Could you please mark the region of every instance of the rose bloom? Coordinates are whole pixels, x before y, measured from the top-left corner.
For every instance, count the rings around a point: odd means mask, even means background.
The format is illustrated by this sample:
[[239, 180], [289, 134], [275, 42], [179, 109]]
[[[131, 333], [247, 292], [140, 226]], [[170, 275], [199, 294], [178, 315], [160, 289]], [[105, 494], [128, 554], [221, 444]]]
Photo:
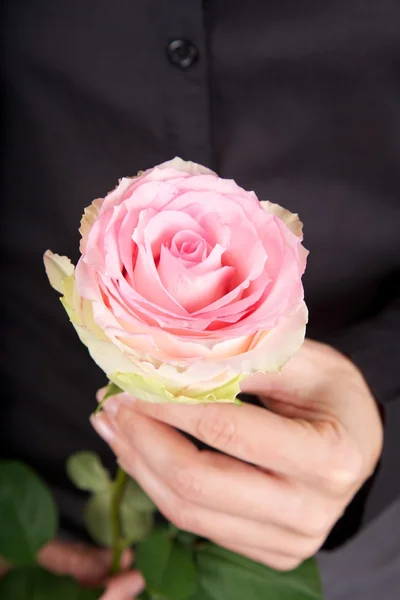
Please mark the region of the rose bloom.
[[81, 256], [75, 269], [68, 258], [46, 251], [44, 261], [51, 285], [62, 294], [62, 303], [82, 342], [87, 346], [92, 357], [112, 382], [130, 394], [151, 402], [233, 402], [240, 391], [240, 380], [255, 372], [278, 372], [304, 341], [307, 310], [304, 302], [301, 278], [305, 268], [307, 252], [302, 245], [302, 226], [297, 216], [271, 202], [259, 201], [254, 193], [243, 190], [234, 181], [221, 178], [205, 167], [176, 158], [130, 178], [123, 178], [117, 187], [103, 199], [97, 199], [86, 209], [81, 224]]

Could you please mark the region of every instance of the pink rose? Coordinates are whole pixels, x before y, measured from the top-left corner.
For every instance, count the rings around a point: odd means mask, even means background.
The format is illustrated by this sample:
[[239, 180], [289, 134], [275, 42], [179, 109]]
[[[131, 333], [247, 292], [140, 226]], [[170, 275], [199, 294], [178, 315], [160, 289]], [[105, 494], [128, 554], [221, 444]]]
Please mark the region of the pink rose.
[[301, 277], [304, 272], [307, 252], [302, 245], [302, 226], [297, 216], [270, 202], [259, 202], [255, 194], [242, 189], [234, 181], [219, 178], [215, 173], [199, 165], [176, 158], [131, 178], [122, 179], [116, 189], [102, 199], [95, 200], [86, 210], [81, 223], [81, 257], [75, 270], [68, 259], [46, 252], [45, 263], [50, 282], [63, 296], [62, 301], [81, 339], [87, 346], [92, 357], [114, 383], [129, 393], [150, 401], [198, 402], [215, 401], [234, 401], [242, 378], [253, 373], [278, 371], [303, 343], [307, 318]]

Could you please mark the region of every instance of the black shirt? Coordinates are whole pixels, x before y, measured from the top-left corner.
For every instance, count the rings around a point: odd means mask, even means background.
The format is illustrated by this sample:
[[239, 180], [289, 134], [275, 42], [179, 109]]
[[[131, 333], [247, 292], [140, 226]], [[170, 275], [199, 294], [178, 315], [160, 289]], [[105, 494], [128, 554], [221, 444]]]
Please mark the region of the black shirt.
[[3, 151], [1, 172], [2, 250], [3, 356], [2, 454], [30, 461], [57, 490], [67, 527], [79, 526], [74, 497], [62, 467], [67, 456], [77, 449], [95, 448], [112, 464], [111, 454], [91, 430], [87, 419], [94, 406], [94, 392], [105, 380], [76, 336], [43, 273], [42, 254], [48, 248], [77, 260], [79, 220], [85, 206], [114, 187], [119, 178], [176, 156], [205, 164], [249, 189], [300, 214], [305, 224], [305, 244], [311, 252], [304, 282], [310, 314], [309, 337], [329, 342], [352, 357], [363, 371], [377, 399], [385, 408], [386, 438], [381, 467], [338, 525], [334, 544], [351, 535], [361, 522], [373, 518], [400, 494], [400, 296], [399, 292], [400, 238], [400, 3], [396, 0], [302, 0], [139, 0], [67, 2], [58, 0], [4, 0], [2, 26]]

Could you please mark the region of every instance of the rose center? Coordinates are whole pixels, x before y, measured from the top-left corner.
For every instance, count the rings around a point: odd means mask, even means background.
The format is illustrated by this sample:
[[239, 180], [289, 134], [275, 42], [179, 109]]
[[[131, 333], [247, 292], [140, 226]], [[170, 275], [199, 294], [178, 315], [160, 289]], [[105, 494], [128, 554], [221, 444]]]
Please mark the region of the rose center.
[[186, 262], [194, 263], [198, 263], [206, 259], [211, 249], [202, 236], [195, 232], [185, 230], [187, 231], [181, 231], [176, 233], [171, 240], [169, 249], [174, 256], [181, 259]]

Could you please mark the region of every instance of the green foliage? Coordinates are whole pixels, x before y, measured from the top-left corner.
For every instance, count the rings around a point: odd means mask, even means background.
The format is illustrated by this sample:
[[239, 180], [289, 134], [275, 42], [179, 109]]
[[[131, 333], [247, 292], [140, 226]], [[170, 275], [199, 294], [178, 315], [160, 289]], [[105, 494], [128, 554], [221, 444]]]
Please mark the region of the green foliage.
[[0, 555], [12, 563], [18, 565], [34, 563], [37, 552], [42, 546], [55, 537], [58, 525], [57, 509], [51, 494], [45, 485], [32, 469], [19, 462], [0, 460]]
[[[157, 528], [145, 542], [139, 545], [137, 552], [137, 567], [142, 571], [147, 583], [147, 589], [141, 599], [146, 600], [260, 600], [266, 598], [277, 600], [323, 600], [321, 586], [315, 561], [309, 560], [292, 572], [278, 572], [207, 542], [197, 542], [194, 536], [188, 537], [185, 533], [165, 528]], [[185, 540], [185, 546], [180, 540]]]
[[[111, 481], [108, 471], [104, 468], [98, 455], [92, 452], [78, 452], [71, 456], [67, 463], [67, 471], [70, 478], [77, 487], [92, 492], [84, 511], [84, 519], [88, 532], [95, 543], [107, 547], [111, 547], [113, 542], [113, 524], [112, 503], [116, 483]], [[152, 531], [154, 524], [153, 514], [156, 509], [153, 503], [134, 480], [130, 476], [124, 486], [120, 504], [120, 511], [121, 533], [124, 545], [128, 546], [143, 540]]]
[[[85, 524], [90, 535], [95, 543], [99, 544], [100, 546], [111, 547], [113, 539], [112, 534], [112, 513], [111, 509], [112, 495], [112, 489], [106, 491], [94, 494], [90, 498], [85, 508], [84, 515]], [[120, 514], [122, 534], [124, 541], [127, 546], [142, 540], [149, 534], [153, 527], [154, 522], [153, 513], [154, 507], [149, 504], [146, 510], [140, 510], [125, 495], [120, 505]]]
[[113, 382], [109, 382], [109, 383], [106, 387], [106, 392], [104, 396], [94, 412], [95, 415], [101, 410], [103, 406], [107, 399], [118, 394], [123, 392], [124, 390], [114, 383]]
[[120, 512], [122, 531], [122, 535], [128, 545], [142, 541], [151, 533], [154, 525], [154, 519], [153, 517], [154, 507], [148, 507], [144, 510], [137, 508], [134, 503], [129, 501], [125, 495], [120, 506]]
[[[134, 480], [130, 479], [118, 488], [118, 484], [112, 481], [96, 455], [90, 452], [76, 453], [68, 463], [68, 473], [79, 488], [92, 491], [85, 512], [86, 521], [92, 537], [101, 545], [111, 546], [112, 499], [118, 500], [117, 491], [121, 492], [119, 508], [119, 521], [122, 546], [138, 542], [136, 566], [144, 575], [148, 586], [141, 596], [141, 600], [262, 600], [268, 598], [275, 600], [324, 600], [315, 560], [309, 560], [292, 572], [278, 572], [205, 541], [199, 541], [195, 535], [182, 531], [171, 525], [154, 528], [153, 515], [156, 507]], [[52, 496], [38, 476], [29, 468], [18, 462], [0, 460], [0, 555], [15, 565], [0, 581], [0, 600], [96, 600], [103, 594], [101, 589], [90, 590], [81, 588], [79, 584], [69, 577], [57, 576], [33, 564], [39, 549], [57, 535], [57, 512]]]
[[197, 584], [197, 576], [193, 556], [192, 548], [185, 546], [179, 542], [177, 538], [174, 539], [166, 528], [158, 528], [149, 537], [137, 547], [137, 568], [142, 572], [147, 584], [147, 592], [152, 600], [187, 600], [195, 591]]
[[130, 505], [134, 507], [137, 511], [148, 512], [153, 512], [157, 509], [154, 504], [151, 500], [140, 487], [138, 483], [131, 478], [129, 478], [126, 485], [123, 496], [123, 505]]
[[111, 503], [112, 497], [110, 491], [93, 494], [88, 501], [84, 510], [84, 521], [88, 532], [93, 541], [100, 546], [111, 547], [112, 543]]
[[0, 600], [98, 600], [104, 590], [100, 589], [87, 589], [81, 588], [79, 584], [70, 577], [60, 576], [55, 575], [37, 566], [15, 568], [0, 579]]
[[[190, 596], [189, 600], [216, 600], [208, 594], [203, 587], [199, 584], [195, 592], [192, 596]], [[245, 596], [243, 596], [243, 600], [246, 600]], [[265, 599], [261, 599], [259, 600], [263, 600]]]
[[108, 471], [103, 466], [100, 459], [96, 453], [88, 451], [82, 451], [74, 454], [67, 460], [66, 468], [69, 477], [76, 487], [82, 490], [94, 492], [101, 492], [108, 489], [112, 482]]
[[201, 585], [213, 600], [258, 600], [269, 597], [275, 600], [323, 600], [321, 585], [315, 561], [309, 559], [298, 568], [290, 572], [279, 572], [211, 544], [206, 544], [197, 554], [197, 563], [200, 581]]

